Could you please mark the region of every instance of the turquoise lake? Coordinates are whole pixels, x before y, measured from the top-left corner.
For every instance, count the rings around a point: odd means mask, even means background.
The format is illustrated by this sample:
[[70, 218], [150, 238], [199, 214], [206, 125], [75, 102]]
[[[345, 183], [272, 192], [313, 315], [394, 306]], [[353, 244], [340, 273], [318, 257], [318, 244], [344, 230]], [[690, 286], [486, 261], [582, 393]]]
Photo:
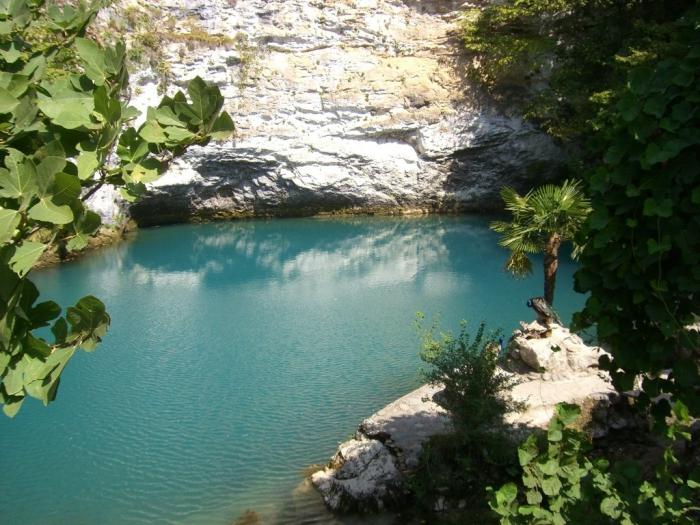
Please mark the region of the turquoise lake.
[[[247, 509], [258, 513], [262, 523], [352, 523], [326, 515], [316, 494], [302, 483], [307, 466], [326, 462], [364, 417], [421, 384], [418, 339], [412, 325], [417, 311], [440, 316], [442, 327], [456, 329], [463, 318], [475, 325], [481, 320], [510, 334], [520, 320], [532, 320], [533, 312], [524, 305], [528, 297], [542, 294], [541, 260], [533, 277], [518, 282], [501, 270], [506, 256], [484, 218], [469, 217], [367, 218], [259, 220], [143, 229], [134, 240], [59, 268], [46, 269], [33, 275], [44, 297], [66, 306], [90, 293], [104, 300], [113, 319], [110, 331], [95, 353], [78, 352], [64, 372], [57, 400], [46, 409], [36, 400], [27, 401], [16, 419], [0, 418], [0, 520], [4, 525], [161, 524], [233, 525]], [[562, 256], [555, 306], [566, 322], [583, 303], [583, 297], [572, 291], [573, 262]]]

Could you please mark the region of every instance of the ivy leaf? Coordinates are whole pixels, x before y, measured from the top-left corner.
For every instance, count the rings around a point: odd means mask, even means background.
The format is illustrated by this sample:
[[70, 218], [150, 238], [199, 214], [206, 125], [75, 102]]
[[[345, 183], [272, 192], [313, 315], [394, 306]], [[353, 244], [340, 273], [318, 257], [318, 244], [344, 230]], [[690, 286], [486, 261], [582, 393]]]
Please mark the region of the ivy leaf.
[[92, 177], [100, 164], [96, 151], [81, 151], [76, 160], [76, 164], [77, 166], [79, 179], [86, 180]]
[[32, 196], [37, 189], [35, 180], [36, 176], [36, 169], [31, 161], [15, 162], [8, 156], [6, 163], [10, 169], [8, 170], [0, 168], [0, 197], [17, 198], [23, 197], [25, 201]]
[[18, 106], [20, 101], [6, 89], [0, 86], [0, 113], [10, 113]]
[[57, 205], [70, 204], [80, 196], [81, 190], [81, 185], [79, 180], [76, 176], [61, 172], [56, 175], [54, 180], [52, 201]]
[[17, 247], [14, 254], [9, 262], [11, 269], [21, 277], [25, 276], [39, 259], [46, 249], [47, 245], [42, 243], [25, 240], [21, 245]]
[[94, 110], [94, 100], [91, 94], [70, 89], [64, 88], [54, 93], [50, 96], [40, 95], [37, 103], [40, 110], [56, 125], [69, 129], [74, 129], [82, 127], [95, 127], [92, 122], [91, 115]]
[[5, 209], [0, 207], [0, 245], [5, 243], [11, 239], [15, 235], [15, 230], [19, 224], [21, 219], [21, 215], [18, 211], [10, 209]]
[[152, 121], [147, 121], [142, 127], [139, 132], [140, 137], [146, 141], [150, 143], [157, 144], [162, 144], [168, 141], [168, 138], [165, 134], [162, 128], [156, 122]]
[[28, 217], [34, 220], [60, 225], [72, 222], [74, 218], [73, 213], [69, 206], [65, 205], [56, 205], [48, 198], [43, 198], [28, 211]]
[[214, 140], [224, 140], [230, 138], [235, 132], [235, 126], [233, 121], [227, 112], [222, 112], [214, 122], [210, 134]]
[[105, 56], [104, 51], [99, 48], [93, 41], [85, 38], [76, 38], [75, 41], [76, 48], [86, 74], [97, 86], [103, 86], [108, 76], [105, 70]]

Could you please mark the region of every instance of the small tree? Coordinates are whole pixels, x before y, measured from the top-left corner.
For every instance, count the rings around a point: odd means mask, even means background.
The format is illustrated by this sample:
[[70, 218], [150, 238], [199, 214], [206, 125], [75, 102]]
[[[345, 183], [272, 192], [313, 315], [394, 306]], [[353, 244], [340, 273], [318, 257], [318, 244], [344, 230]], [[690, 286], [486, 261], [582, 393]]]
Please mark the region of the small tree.
[[532, 273], [532, 263], [527, 254], [544, 252], [544, 297], [549, 304], [553, 305], [559, 249], [564, 242], [571, 240], [583, 224], [591, 210], [588, 199], [581, 192], [578, 181], [566, 180], [561, 186], [547, 184], [529, 192], [523, 197], [511, 188], [503, 188], [501, 193], [506, 209], [513, 215], [510, 222], [496, 221], [491, 224], [491, 228], [502, 235], [499, 244], [509, 249], [511, 253], [505, 265], [506, 269], [518, 278]]
[[[141, 126], [132, 125], [139, 112], [128, 104], [128, 76], [125, 65], [125, 45], [104, 46], [84, 36], [100, 5], [76, 1], [48, 4], [43, 0], [1, 0], [0, 7], [0, 166], [0, 221], [0, 400], [7, 415], [14, 416], [27, 395], [49, 403], [56, 395], [62, 370], [78, 348], [91, 351], [105, 334], [111, 320], [101, 301], [89, 295], [62, 314], [61, 306], [52, 301], [36, 303], [40, 293], [28, 277], [43, 253], [60, 245], [70, 251], [82, 249], [100, 226], [100, 217], [84, 205], [85, 200], [106, 183], [119, 188], [126, 199], [134, 199], [145, 190], [145, 184], [157, 179], [176, 157], [192, 145], [229, 137], [235, 129], [229, 115], [221, 112], [224, 100], [218, 89], [197, 78], [188, 83], [187, 93], [164, 98], [157, 108], [150, 108]], [[50, 325], [52, 337], [37, 334], [36, 330]]]

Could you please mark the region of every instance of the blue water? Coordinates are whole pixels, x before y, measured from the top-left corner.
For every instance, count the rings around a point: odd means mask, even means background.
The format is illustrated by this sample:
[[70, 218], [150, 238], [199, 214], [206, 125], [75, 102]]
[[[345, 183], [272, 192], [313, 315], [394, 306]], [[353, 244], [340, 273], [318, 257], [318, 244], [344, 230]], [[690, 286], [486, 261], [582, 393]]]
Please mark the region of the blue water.
[[[71, 264], [34, 274], [43, 296], [66, 305], [91, 292], [105, 301], [114, 322], [108, 336], [94, 353], [79, 352], [64, 372], [57, 401], [47, 408], [31, 399], [14, 420], [0, 419], [0, 522], [7, 525], [58, 524], [233, 524], [248, 508], [257, 512], [263, 523], [336, 523], [324, 512], [317, 496], [302, 483], [304, 468], [325, 461], [365, 416], [420, 384], [417, 338], [412, 326], [416, 311], [440, 315], [443, 325], [456, 328], [462, 318], [510, 330], [533, 315], [524, 305], [526, 298], [541, 294], [541, 274], [516, 282], [501, 270], [505, 255], [485, 219], [462, 217], [272, 220], [164, 227], [141, 231], [135, 240]], [[556, 306], [566, 320], [584, 301], [571, 290], [573, 265], [564, 258], [560, 267]]]

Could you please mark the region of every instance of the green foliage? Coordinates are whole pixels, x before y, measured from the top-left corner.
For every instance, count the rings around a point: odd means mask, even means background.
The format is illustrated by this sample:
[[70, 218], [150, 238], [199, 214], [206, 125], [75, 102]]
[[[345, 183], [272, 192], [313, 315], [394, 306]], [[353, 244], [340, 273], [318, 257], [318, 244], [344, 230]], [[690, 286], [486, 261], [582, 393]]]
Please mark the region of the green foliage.
[[512, 214], [511, 222], [496, 221], [491, 224], [492, 229], [501, 234], [500, 245], [510, 250], [510, 255], [505, 265], [505, 269], [517, 277], [527, 276], [532, 270], [532, 264], [527, 254], [543, 252], [554, 260], [545, 259], [545, 296], [549, 303], [553, 303], [553, 282], [551, 286], [551, 297], [548, 297], [549, 264], [555, 263], [553, 271], [556, 272], [556, 262], [560, 244], [573, 239], [590, 212], [589, 202], [580, 189], [580, 183], [576, 181], [564, 181], [561, 186], [548, 184], [530, 191], [524, 196], [518, 195], [516, 191], [507, 187], [502, 189], [501, 193], [506, 210]]
[[692, 0], [675, 0], [660, 2], [655, 0], [507, 0], [467, 10], [463, 20], [463, 36], [466, 48], [472, 54], [473, 62], [468, 73], [494, 96], [523, 106], [528, 117], [537, 122], [552, 136], [566, 142], [576, 142], [587, 138], [587, 134], [606, 125], [605, 110], [618, 100], [617, 93], [624, 85], [628, 68], [649, 63], [668, 53], [674, 46], [668, 41], [675, 30], [673, 22], [687, 9], [696, 3]]
[[500, 332], [486, 333], [482, 322], [473, 337], [469, 335], [464, 321], [458, 336], [450, 334], [436, 334], [437, 327], [434, 323], [428, 330], [422, 326], [420, 315], [417, 324], [422, 340], [421, 358], [430, 366], [423, 374], [427, 382], [444, 385], [444, 389], [434, 400], [451, 414], [454, 426], [454, 434], [434, 438], [423, 448], [421, 475], [414, 485], [420, 493], [430, 493], [441, 487], [449, 486], [454, 492], [482, 494], [483, 485], [501, 480], [505, 469], [515, 464], [514, 447], [507, 434], [504, 419], [506, 413], [524, 408], [522, 404], [514, 401], [509, 393], [515, 383], [511, 376], [498, 371]]
[[[697, 321], [700, 295], [700, 267], [697, 260], [700, 249], [700, 12], [695, 9], [676, 24], [671, 43], [675, 52], [654, 63], [633, 68], [611, 116], [611, 126], [602, 142], [608, 146], [604, 151], [605, 164], [590, 173], [587, 180], [594, 210], [580, 237], [588, 243], [581, 259], [583, 267], [575, 276], [577, 291], [590, 293], [584, 309], [574, 320], [579, 327], [596, 326], [599, 339], [612, 354], [612, 360], [603, 359], [601, 364], [610, 371], [618, 390], [631, 390], [636, 375], [644, 374], [640, 407], [649, 406], [649, 399], [667, 392], [686, 404], [694, 416], [700, 414], [700, 375], [697, 368], [700, 355], [700, 336], [684, 327]], [[666, 404], [654, 405], [658, 416], [664, 417]], [[660, 373], [670, 369], [669, 376]]]
[[[136, 128], [132, 123], [139, 112], [122, 100], [128, 86], [124, 44], [106, 48], [85, 37], [87, 27], [97, 13], [98, 4], [47, 5], [42, 0], [4, 0], [0, 2], [0, 160], [0, 220], [0, 395], [5, 413], [14, 416], [27, 394], [48, 403], [55, 398], [61, 371], [77, 349], [92, 350], [106, 332], [110, 319], [99, 299], [86, 296], [62, 315], [60, 306], [52, 302], [36, 303], [40, 293], [27, 277], [44, 252], [62, 243], [69, 250], [83, 249], [100, 225], [100, 217], [85, 206], [84, 201], [105, 184], [115, 185], [129, 200], [138, 197], [145, 189], [145, 184], [158, 178], [187, 147], [230, 136], [234, 129], [230, 116], [220, 112], [224, 101], [218, 89], [197, 78], [188, 84], [189, 100], [183, 92], [164, 98], [157, 108], [149, 108], [145, 122]], [[58, 72], [60, 54], [75, 57], [76, 69]], [[51, 340], [38, 335], [35, 330], [50, 326]]]
[[540, 444], [536, 435], [532, 434], [519, 447], [518, 454], [522, 475], [519, 483], [509, 482], [491, 493], [490, 506], [499, 517], [501, 525], [531, 524], [565, 525], [571, 523], [643, 525], [648, 524], [693, 524], [699, 509], [694, 504], [700, 494], [699, 472], [683, 472], [673, 452], [674, 443], [678, 438], [690, 440], [688, 410], [682, 403], [676, 403], [674, 410], [675, 421], [668, 427], [669, 442], [664, 451], [663, 459], [652, 478], [644, 479], [642, 466], [634, 461], [622, 461], [611, 467], [606, 459], [591, 460], [591, 450], [585, 435], [571, 428], [581, 413], [576, 405], [559, 404], [546, 433], [546, 443]]

